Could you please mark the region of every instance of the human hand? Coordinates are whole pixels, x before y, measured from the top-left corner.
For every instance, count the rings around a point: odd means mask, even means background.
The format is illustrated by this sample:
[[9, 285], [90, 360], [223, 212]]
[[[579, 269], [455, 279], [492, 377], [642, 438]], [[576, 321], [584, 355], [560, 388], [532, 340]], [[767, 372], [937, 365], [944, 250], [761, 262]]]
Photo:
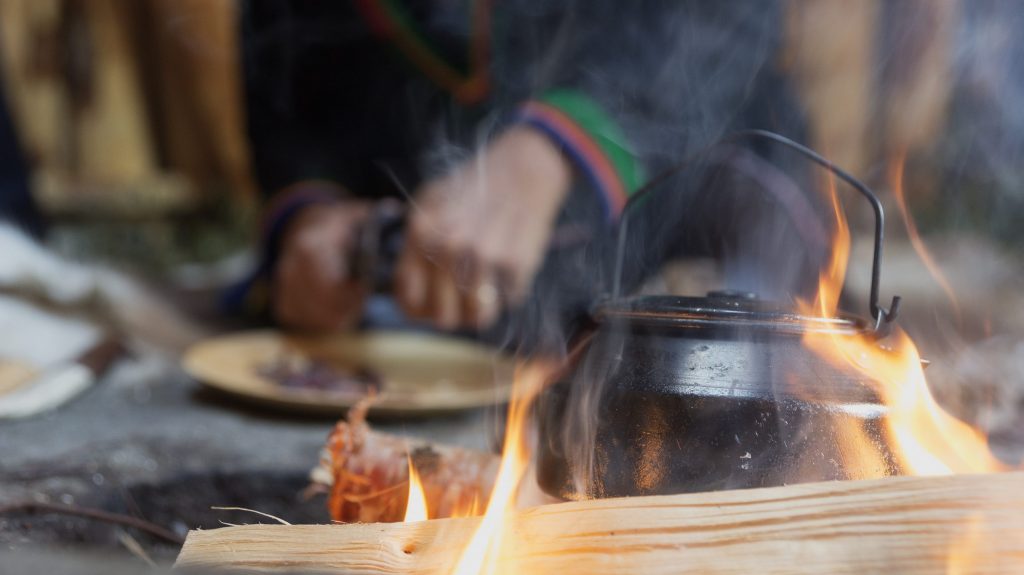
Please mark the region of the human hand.
[[421, 190], [407, 230], [405, 245], [396, 270], [397, 297], [405, 312], [412, 317], [431, 320], [441, 328], [472, 327], [484, 329], [495, 321], [503, 308], [521, 303], [531, 288], [535, 274], [543, 260], [556, 216], [570, 188], [572, 173], [570, 164], [546, 136], [530, 127], [514, 127], [505, 132], [473, 159], [446, 176], [427, 183]]
[[308, 206], [295, 215], [282, 240], [280, 256], [275, 271], [273, 285], [273, 313], [278, 322], [288, 327], [308, 331], [323, 331], [351, 327], [360, 319], [367, 291], [358, 278], [350, 277], [350, 263], [359, 225], [370, 216], [370, 203], [358, 201], [344, 201], [334, 204]]

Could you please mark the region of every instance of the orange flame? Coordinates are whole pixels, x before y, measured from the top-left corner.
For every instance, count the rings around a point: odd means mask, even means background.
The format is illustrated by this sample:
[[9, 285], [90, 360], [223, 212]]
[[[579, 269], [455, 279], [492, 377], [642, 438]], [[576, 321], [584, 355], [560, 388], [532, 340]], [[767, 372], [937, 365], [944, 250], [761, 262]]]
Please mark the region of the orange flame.
[[471, 517], [481, 515], [481, 501], [480, 496], [478, 493], [473, 496], [472, 500], [461, 501], [455, 505], [450, 515], [452, 518]]
[[890, 184], [902, 219], [912, 246], [926, 268], [950, 301], [958, 324], [962, 324], [961, 310], [955, 292], [920, 236], [915, 222], [909, 211], [905, 195], [904, 178], [906, 159], [906, 153], [898, 153], [890, 165], [889, 174]]
[[[901, 329], [896, 328], [883, 344], [869, 333], [855, 335], [832, 333], [808, 332], [803, 341], [808, 348], [840, 367], [853, 370], [863, 376], [866, 384], [875, 390], [882, 404], [887, 407], [886, 425], [892, 449], [904, 472], [913, 475], [934, 475], [1001, 471], [1007, 468], [989, 451], [987, 439], [982, 433], [943, 410], [933, 398], [927, 384], [918, 352], [912, 340]], [[836, 312], [850, 250], [849, 231], [831, 179], [829, 187], [837, 225], [830, 260], [820, 272], [818, 293], [813, 304], [798, 301], [797, 305], [802, 314], [833, 318]], [[875, 452], [867, 446], [847, 446], [848, 452], [867, 454]], [[864, 435], [847, 433], [845, 441], [861, 441]], [[878, 467], [875, 461], [860, 462], [860, 468]]]
[[492, 574], [498, 571], [498, 559], [501, 554], [501, 545], [505, 540], [502, 535], [508, 515], [515, 509], [518, 488], [531, 460], [531, 452], [526, 432], [528, 428], [530, 405], [541, 389], [550, 372], [544, 365], [533, 364], [517, 367], [514, 381], [512, 398], [509, 405], [502, 455], [498, 473], [486, 509], [479, 525], [460, 556], [453, 573], [457, 575], [469, 575]]
[[403, 521], [410, 522], [424, 521], [428, 519], [428, 511], [426, 497], [423, 484], [420, 477], [413, 464], [411, 456], [408, 456], [408, 463], [409, 485], [408, 497], [405, 515]]
[[838, 313], [840, 295], [845, 278], [850, 248], [850, 232], [842, 205], [839, 200], [835, 185], [835, 177], [829, 173], [827, 180], [827, 189], [831, 202], [835, 227], [835, 233], [832, 244], [832, 250], [829, 261], [825, 265], [821, 273], [818, 292], [814, 307], [822, 317], [833, 317]]

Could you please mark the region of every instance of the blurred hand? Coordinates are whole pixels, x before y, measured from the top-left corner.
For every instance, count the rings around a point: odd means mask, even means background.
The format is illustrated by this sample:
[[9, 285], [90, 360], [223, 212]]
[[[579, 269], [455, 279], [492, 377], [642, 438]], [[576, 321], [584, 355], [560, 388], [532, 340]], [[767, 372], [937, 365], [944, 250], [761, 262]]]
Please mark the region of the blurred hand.
[[273, 312], [278, 322], [292, 328], [311, 331], [322, 331], [351, 327], [359, 320], [367, 293], [357, 278], [350, 277], [350, 264], [359, 224], [370, 215], [370, 205], [364, 202], [347, 201], [336, 204], [308, 206], [295, 216], [284, 237], [274, 279]]
[[442, 328], [470, 327], [483, 328], [492, 324], [505, 307], [520, 303], [530, 290], [534, 277], [544, 257], [555, 219], [571, 185], [571, 166], [547, 137], [531, 128], [517, 127], [507, 131], [469, 162], [445, 177], [428, 183], [419, 191], [407, 232], [405, 246], [396, 271], [397, 296], [406, 313], [413, 317], [430, 320]]

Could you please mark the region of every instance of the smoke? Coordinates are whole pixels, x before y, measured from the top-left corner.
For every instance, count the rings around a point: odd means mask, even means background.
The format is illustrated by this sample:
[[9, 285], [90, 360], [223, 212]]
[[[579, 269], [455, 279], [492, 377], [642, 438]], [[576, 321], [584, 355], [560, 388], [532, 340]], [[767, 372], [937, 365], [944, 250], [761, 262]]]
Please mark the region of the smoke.
[[933, 92], [948, 93], [933, 139], [911, 150], [905, 178], [911, 213], [963, 308], [963, 322], [953, 322], [950, 307], [934, 295], [936, 283], [927, 275], [911, 271], [921, 268], [912, 252], [898, 255], [889, 277], [903, 279], [908, 313], [904, 322], [934, 363], [926, 372], [940, 402], [963, 418], [998, 436], [1020, 427], [1024, 406], [1019, 400], [1024, 380], [1014, 368], [1014, 351], [1024, 326], [1020, 319], [1021, 299], [1020, 248], [1024, 246], [1020, 215], [1024, 209], [1024, 113], [1024, 39], [1019, 32], [1024, 24], [1024, 12], [1018, 2], [1000, 0], [945, 3], [920, 3], [911, 15], [923, 13], [945, 4], [954, 6], [951, 24], [929, 28], [929, 18], [917, 18], [919, 31], [892, 29], [889, 34], [897, 39], [887, 57], [907, 60], [906, 71], [921, 60], [915, 53], [903, 54], [897, 48], [911, 44], [905, 37], [937, 36], [945, 68], [916, 81]]
[[[547, 399], [556, 407], [542, 406], [543, 417], [563, 416], [562, 425], [542, 420], [549, 430], [561, 431], [545, 438], [541, 460], [565, 460], [568, 477], [541, 476], [542, 481], [571, 497], [613, 495], [678, 489], [741, 487], [785, 482], [888, 475], [897, 472], [881, 437], [881, 409], [869, 395], [853, 393], [864, 386], [832, 370], [763, 357], [765, 343], [743, 329], [707, 343], [703, 348], [732, 347], [733, 355], [710, 367], [694, 357], [682, 357], [668, 367], [660, 365], [672, 345], [691, 345], [689, 341], [670, 343], [629, 326], [604, 323], [569, 379]], [[818, 271], [830, 249], [830, 232], [811, 178], [783, 153], [760, 147], [726, 151], [670, 180], [632, 215], [625, 286], [634, 286], [671, 256], [713, 255], [722, 262], [726, 287], [785, 304], [815, 288]], [[678, 161], [664, 153], [689, 154], [736, 125], [735, 95], [727, 92], [744, 84], [759, 105], [776, 109], [791, 105], [783, 82], [765, 81], [764, 63], [751, 67], [722, 65], [739, 53], [756, 61], [766, 46], [750, 38], [737, 38], [703, 21], [680, 52], [667, 51], [660, 60], [673, 70], [665, 75], [652, 65], [650, 94], [685, 93], [690, 98], [662, 116], [673, 120], [653, 129], [641, 115], [624, 114], [638, 133], [646, 135], [634, 149], [656, 166]], [[606, 85], [631, 111], [649, 109], [629, 101], [630, 95], [600, 73], [588, 79]], [[855, 444], [875, 452], [872, 456], [843, 452], [844, 446]], [[702, 70], [692, 54], [714, 68], [698, 80], [692, 72]], [[694, 23], [667, 20], [677, 30], [695, 31]], [[792, 134], [803, 132], [798, 122], [776, 128]], [[755, 111], [743, 117], [754, 127], [764, 127]], [[645, 380], [660, 377], [662, 389], [652, 391]], [[737, 374], [733, 363], [758, 357]], [[806, 354], [798, 343], [788, 351], [799, 357]], [[728, 389], [726, 398], [714, 397], [718, 385]], [[691, 469], [681, 469], [680, 460], [691, 463]], [[649, 349], [636, 349], [636, 339]], [[632, 360], [651, 364], [637, 367]]]
[[[980, 173], [988, 173], [1004, 193], [1012, 194], [1019, 200], [1022, 196], [1020, 159], [1024, 153], [1024, 111], [1020, 104], [1024, 99], [1024, 42], [1018, 34], [1024, 24], [1024, 13], [1018, 3], [998, 0], [983, 0], [962, 5], [963, 16], [955, 38], [955, 50], [952, 56], [954, 75], [951, 132], [952, 140], [961, 140], [958, 147], [971, 158], [967, 163]], [[971, 126], [963, 125], [969, 121]]]
[[[798, 157], [768, 145], [743, 145], [720, 149], [662, 183], [641, 203], [631, 207], [627, 237], [617, 245], [613, 228], [602, 228], [591, 188], [581, 181], [559, 219], [559, 230], [588, 230], [549, 254], [530, 299], [491, 339], [522, 352], [562, 356], [571, 369], [540, 399], [540, 480], [565, 497], [607, 496], [604, 487], [619, 474], [639, 492], [655, 492], [684, 477], [665, 478], [675, 456], [694, 463], [685, 478], [692, 485], [719, 488], [788, 481], [894, 474], [878, 430], [879, 408], [870, 397], [844, 397], [857, 383], [826, 384], [838, 377], [833, 369], [782, 362], [765, 350], [757, 334], [738, 331], [729, 335], [733, 354], [719, 365], [703, 363], [701, 350], [667, 370], [644, 373], [644, 362], [664, 361], [669, 338], [645, 340], [646, 350], [634, 345], [645, 336], [626, 323], [592, 321], [617, 281], [629, 295], [673, 258], [714, 257], [720, 264], [724, 288], [787, 305], [811, 293], [830, 250], [833, 223], [826, 215], [822, 179]], [[451, 115], [442, 122], [428, 172], [440, 173], [471, 156], [506, 126], [516, 105], [556, 88], [575, 88], [593, 97], [616, 121], [628, 141], [622, 142], [653, 176], [739, 128], [767, 128], [810, 144], [808, 122], [788, 76], [777, 65], [782, 26], [778, 6], [749, 2], [616, 4], [607, 2], [544, 3], [513, 1], [503, 3], [504, 25], [496, 29], [495, 91], [497, 106], [482, 123]], [[930, 22], [951, 35], [949, 66], [937, 65], [921, 72], [928, 87], [949, 84], [948, 120], [936, 129], [929, 114], [902, 118], [916, 142], [934, 138], [948, 218], [964, 218], [965, 185], [986, 187], [992, 200], [984, 206], [986, 215], [1021, 201], [1019, 157], [1024, 145], [1024, 113], [1017, 106], [1024, 96], [1024, 42], [1018, 39], [1024, 14], [1011, 2], [968, 2]], [[900, 48], [930, 42], [928, 27], [918, 22], [916, 28], [886, 28], [874, 58], [877, 98], [893, 97], [888, 83], [919, 72], [913, 53]], [[842, 433], [860, 433], [878, 456], [868, 459], [838, 449]], [[902, 142], [894, 130], [880, 129], [867, 156], [886, 154]], [[644, 378], [663, 378], [664, 388], [645, 397], [636, 388]], [[884, 127], [891, 109], [878, 105], [864, 123]], [[1009, 236], [1015, 212], [1002, 212], [992, 220]], [[699, 397], [702, 385], [726, 389], [713, 399]], [[877, 468], [857, 470], [851, 461], [880, 461]], [[839, 190], [847, 207], [860, 200], [847, 189]], [[624, 250], [622, 270], [613, 265], [616, 245]], [[842, 301], [841, 309], [864, 313], [858, 302]], [[643, 463], [625, 471], [616, 467], [621, 460]], [[880, 15], [900, 11], [886, 4]], [[817, 384], [808, 389], [793, 377]]]
[[[591, 237], [551, 251], [538, 278], [532, 298], [515, 314], [502, 341], [515, 341], [519, 351], [562, 355], [571, 369], [540, 398], [539, 475], [544, 488], [572, 498], [620, 494], [632, 484], [638, 492], [653, 493], [679, 488], [679, 482], [708, 486], [706, 476], [715, 476], [716, 486], [749, 484], [749, 478], [729, 478], [729, 469], [769, 469], [747, 438], [773, 441], [771, 417], [752, 423], [742, 418], [765, 412], [757, 406], [728, 411], [732, 400], [710, 399], [698, 408], [687, 404], [696, 397], [682, 393], [683, 386], [644, 390], [639, 360], [656, 361], [658, 352], [643, 348], [629, 323], [592, 321], [617, 280], [628, 295], [672, 257], [714, 256], [726, 272], [725, 287], [783, 301], [808, 292], [824, 254], [827, 236], [819, 198], [806, 191], [809, 169], [792, 155], [765, 145], [721, 150], [664, 182], [629, 213], [630, 225], [623, 243], [625, 267], [614, 268], [615, 229], [602, 225], [590, 186], [578, 185], [558, 222], [559, 228], [582, 224]], [[569, 87], [587, 93], [612, 115], [628, 141], [623, 142], [647, 169], [649, 177], [708, 147], [729, 132], [742, 128], [769, 128], [802, 140], [803, 119], [790, 87], [774, 63], [781, 28], [778, 7], [744, 2], [642, 4], [622, 13], [621, 6], [607, 2], [570, 3], [569, 10], [526, 2], [508, 2], [503, 5], [507, 28], [495, 44], [513, 49], [497, 65], [496, 96], [511, 103], [542, 96], [548, 89]], [[450, 119], [439, 157], [453, 157], [451, 140], [470, 141]], [[678, 417], [694, 418], [692, 437]], [[649, 376], [673, 379], [673, 373], [662, 371]], [[721, 367], [702, 365], [703, 369], [721, 374]], [[703, 464], [722, 461], [715, 469], [703, 469]], [[695, 373], [694, 384], [710, 372]], [[690, 465], [672, 464], [675, 456]]]
[[1020, 159], [1024, 153], [1024, 113], [1019, 104], [1024, 95], [1024, 42], [1018, 32], [1024, 24], [1024, 11], [1012, 0], [951, 1], [912, 1], [883, 3], [879, 16], [877, 47], [872, 50], [877, 74], [868, 79], [875, 101], [866, 120], [876, 127], [874, 137], [865, 143], [878, 166], [890, 163], [895, 155], [908, 154], [908, 198], [919, 201], [915, 212], [923, 232], [977, 232], [1018, 248], [1024, 244], [1015, 216], [1024, 208]]

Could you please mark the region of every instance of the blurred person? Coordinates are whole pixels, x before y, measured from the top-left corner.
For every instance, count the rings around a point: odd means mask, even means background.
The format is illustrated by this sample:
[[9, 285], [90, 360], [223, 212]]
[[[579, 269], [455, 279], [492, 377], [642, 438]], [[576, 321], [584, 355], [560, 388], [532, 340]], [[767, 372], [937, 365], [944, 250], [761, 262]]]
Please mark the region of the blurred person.
[[18, 141], [14, 124], [4, 97], [4, 87], [0, 78], [0, 220], [11, 223], [38, 238], [43, 232], [42, 219], [30, 193], [28, 168]]
[[[348, 273], [356, 228], [369, 217], [373, 203], [387, 197], [407, 200], [411, 206], [396, 274], [396, 296], [406, 314], [444, 328], [485, 329], [512, 308], [519, 331], [563, 333], [608, 286], [608, 240], [629, 195], [650, 175], [737, 127], [781, 128], [799, 124], [785, 83], [771, 65], [780, 26], [779, 5], [759, 2], [590, 2], [357, 0], [353, 2], [293, 2], [252, 0], [243, 4], [242, 27], [249, 135], [258, 183], [267, 196], [263, 260], [249, 302], [267, 306], [278, 323], [298, 329], [328, 330], [354, 326], [364, 312], [365, 287]], [[665, 222], [648, 245], [676, 233], [677, 223]], [[661, 249], [646, 249], [648, 258], [660, 258]], [[685, 212], [677, 200], [666, 209]]]

